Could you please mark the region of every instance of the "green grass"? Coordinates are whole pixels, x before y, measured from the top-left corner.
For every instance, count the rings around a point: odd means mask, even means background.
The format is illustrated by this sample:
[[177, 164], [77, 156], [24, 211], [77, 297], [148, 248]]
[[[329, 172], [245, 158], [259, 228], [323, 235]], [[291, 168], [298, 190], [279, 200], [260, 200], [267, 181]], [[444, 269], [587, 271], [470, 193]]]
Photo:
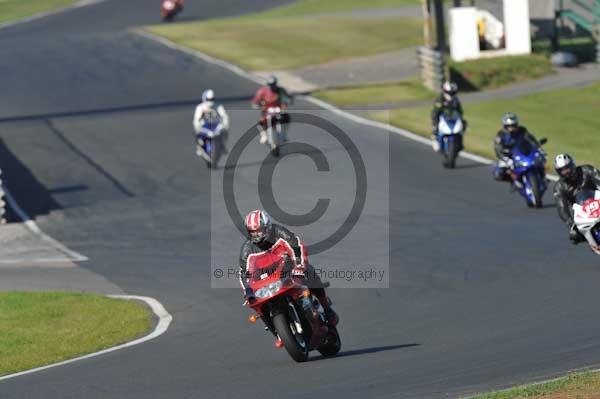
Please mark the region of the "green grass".
[[19, 19], [28, 16], [38, 13], [45, 12], [72, 4], [76, 0], [0, 0], [0, 23], [6, 22]]
[[[600, 119], [598, 115], [600, 108], [600, 83], [586, 88], [568, 89], [543, 92], [512, 99], [489, 101], [465, 105], [465, 115], [470, 125], [465, 136], [465, 143], [467, 150], [493, 159], [493, 139], [501, 125], [500, 118], [506, 111], [516, 112], [520, 117], [522, 123], [539, 138], [546, 137], [550, 140], [544, 148], [551, 157], [560, 152], [570, 152], [579, 163], [591, 163], [600, 166], [600, 135], [596, 132], [600, 131]], [[394, 110], [389, 113], [376, 113], [370, 114], [376, 119], [385, 121], [425, 136], [430, 136], [430, 116], [431, 106]]]
[[583, 373], [575, 373], [559, 379], [545, 383], [532, 385], [524, 385], [509, 390], [483, 394], [474, 397], [471, 399], [543, 399], [596, 399], [600, 390], [600, 374], [592, 372], [585, 372]]
[[435, 93], [431, 92], [423, 86], [419, 78], [415, 78], [393, 83], [345, 87], [323, 90], [313, 93], [313, 95], [323, 100], [342, 106], [368, 104], [381, 104], [407, 102], [431, 99], [435, 98]]
[[421, 5], [421, 0], [371, 0], [367, 1], [363, 0], [305, 0], [294, 3], [290, 5], [277, 8], [269, 11], [265, 14], [276, 16], [294, 16], [312, 14], [334, 12], [342, 12], [363, 9], [388, 8], [399, 7], [409, 5]]
[[493, 89], [506, 85], [542, 77], [552, 72], [552, 67], [548, 57], [543, 54], [531, 54], [533, 55], [502, 57], [476, 60], [457, 63], [453, 61], [450, 65], [451, 71], [451, 79], [457, 82], [462, 91], [467, 91]]
[[216, 57], [227, 60], [250, 70], [268, 70], [289, 69], [357, 56], [363, 56], [401, 49], [421, 43], [421, 23], [418, 19], [408, 18], [371, 18], [323, 16], [317, 17], [295, 16], [275, 17], [268, 12], [240, 17], [166, 25], [166, 24], [147, 27], [150, 32], [163, 36], [178, 44], [196, 49]]
[[117, 345], [141, 336], [149, 330], [151, 322], [151, 316], [144, 306], [136, 302], [86, 294], [54, 292], [1, 292], [0, 300], [0, 376], [53, 363]]

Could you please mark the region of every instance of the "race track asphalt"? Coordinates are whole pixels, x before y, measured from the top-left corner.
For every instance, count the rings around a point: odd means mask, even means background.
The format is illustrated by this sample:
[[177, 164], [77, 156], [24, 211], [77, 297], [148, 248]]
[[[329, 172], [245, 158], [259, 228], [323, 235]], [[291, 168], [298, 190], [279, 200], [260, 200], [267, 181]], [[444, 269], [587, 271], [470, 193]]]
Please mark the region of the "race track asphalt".
[[[191, 124], [193, 107], [204, 87], [213, 87], [232, 114], [231, 148], [257, 118], [247, 104], [257, 85], [220, 68], [137, 36], [127, 28], [157, 22], [157, 2], [142, 0], [109, 1], [0, 31], [0, 140], [4, 156], [0, 161], [16, 200], [50, 236], [91, 259], [78, 266], [101, 277], [127, 294], [151, 296], [160, 300], [175, 318], [170, 330], [160, 338], [137, 347], [0, 383], [0, 398], [247, 398], [301, 398], [326, 395], [335, 398], [447, 398], [550, 377], [571, 369], [600, 364], [600, 324], [595, 307], [600, 299], [600, 260], [583, 246], [572, 247], [552, 205], [551, 195], [546, 195], [547, 208], [532, 211], [505, 185], [492, 182], [490, 168], [461, 158], [457, 170], [445, 170], [431, 149], [391, 133], [363, 126], [298, 100], [293, 110], [316, 113], [341, 129], [355, 143], [366, 166], [367, 187], [365, 209], [353, 231], [336, 246], [311, 258], [314, 264], [341, 268], [353, 264], [389, 267], [389, 288], [349, 289], [344, 281], [333, 280], [331, 294], [341, 318], [342, 351], [339, 357], [295, 364], [283, 350], [274, 350], [270, 334], [247, 322], [239, 290], [211, 288], [211, 271], [217, 262], [236, 265], [241, 238], [226, 213], [221, 191], [224, 168], [210, 173], [193, 154]], [[355, 190], [347, 146], [342, 146], [315, 127], [292, 125], [289, 138], [316, 146], [328, 157], [330, 171], [320, 173], [304, 153], [284, 156], [274, 172], [273, 189], [283, 209], [299, 214], [310, 210], [318, 197], [332, 198], [325, 217], [312, 225], [294, 228], [309, 244], [326, 235], [348, 214]], [[244, 153], [236, 169], [236, 200], [243, 211], [257, 206], [257, 175], [267, 152], [255, 140]], [[238, 14], [282, 3], [277, 1], [190, 1], [182, 19]], [[0, 270], [3, 290], [13, 274]], [[51, 268], [42, 274], [28, 273], [28, 279], [47, 278]]]

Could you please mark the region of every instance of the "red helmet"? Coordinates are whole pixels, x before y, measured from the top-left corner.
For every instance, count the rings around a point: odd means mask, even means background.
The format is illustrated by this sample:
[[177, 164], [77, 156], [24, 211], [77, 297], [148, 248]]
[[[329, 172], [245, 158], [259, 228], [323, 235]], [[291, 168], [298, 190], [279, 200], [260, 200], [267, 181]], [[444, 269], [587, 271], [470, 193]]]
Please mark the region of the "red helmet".
[[264, 240], [268, 234], [271, 226], [270, 215], [269, 217], [268, 213], [262, 210], [254, 210], [247, 215], [245, 219], [245, 226], [248, 234], [248, 238], [254, 243], [258, 243]]

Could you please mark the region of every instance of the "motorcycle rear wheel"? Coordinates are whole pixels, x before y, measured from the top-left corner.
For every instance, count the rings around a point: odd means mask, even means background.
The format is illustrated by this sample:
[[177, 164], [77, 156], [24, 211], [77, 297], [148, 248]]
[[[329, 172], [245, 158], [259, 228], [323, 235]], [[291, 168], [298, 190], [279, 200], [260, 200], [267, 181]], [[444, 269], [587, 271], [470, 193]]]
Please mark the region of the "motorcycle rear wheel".
[[301, 334], [297, 334], [292, 330], [293, 321], [290, 320], [290, 316], [286, 313], [279, 313], [273, 317], [273, 324], [280, 338], [283, 342], [285, 349], [295, 362], [305, 362], [308, 358], [308, 352], [309, 354], [308, 346]]

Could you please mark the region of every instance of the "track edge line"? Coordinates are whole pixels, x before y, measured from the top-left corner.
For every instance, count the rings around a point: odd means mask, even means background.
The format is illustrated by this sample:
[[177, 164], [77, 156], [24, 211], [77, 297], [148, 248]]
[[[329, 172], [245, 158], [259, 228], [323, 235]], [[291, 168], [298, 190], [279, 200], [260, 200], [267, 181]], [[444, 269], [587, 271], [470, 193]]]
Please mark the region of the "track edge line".
[[156, 326], [152, 332], [142, 337], [136, 339], [116, 346], [63, 361], [0, 377], [0, 381], [2, 381], [45, 370], [92, 358], [140, 344], [156, 338], [165, 333], [173, 320], [172, 316], [159, 301], [151, 297], [131, 295], [107, 295], [107, 297], [121, 299], [143, 301], [150, 307], [159, 320]]

